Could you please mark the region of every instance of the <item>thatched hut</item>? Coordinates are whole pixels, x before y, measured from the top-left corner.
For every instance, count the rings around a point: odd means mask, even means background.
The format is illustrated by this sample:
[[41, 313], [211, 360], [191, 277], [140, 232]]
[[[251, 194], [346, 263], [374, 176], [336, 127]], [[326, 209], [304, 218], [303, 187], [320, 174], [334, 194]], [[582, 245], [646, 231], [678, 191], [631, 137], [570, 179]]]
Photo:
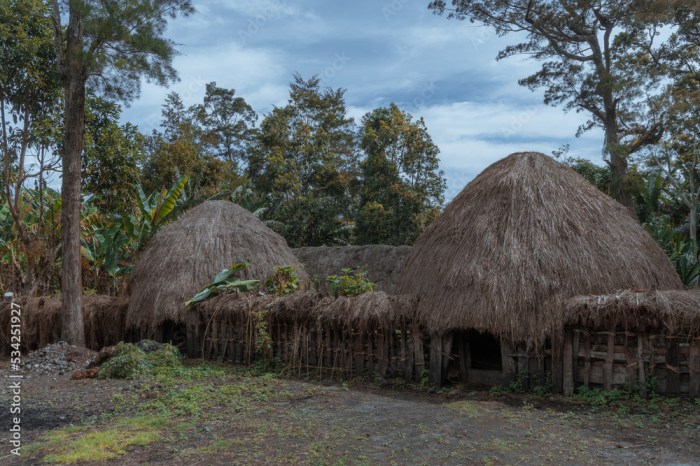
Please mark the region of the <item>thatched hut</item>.
[[563, 330], [565, 301], [577, 295], [608, 293], [627, 288], [649, 288], [678, 289], [682, 285], [670, 261], [658, 245], [624, 207], [597, 189], [571, 169], [540, 153], [515, 153], [493, 164], [471, 182], [446, 208], [443, 214], [430, 225], [416, 243], [404, 267], [398, 292], [418, 296], [417, 316], [431, 334], [431, 380], [442, 384], [448, 364], [458, 365], [462, 379], [490, 383], [505, 383], [518, 376], [526, 385], [533, 373], [551, 372], [556, 386], [561, 384], [561, 345], [552, 345], [551, 367], [545, 367], [544, 349], [548, 339], [560, 340]]
[[[228, 201], [218, 200], [204, 202], [158, 232], [144, 250], [130, 276], [128, 287], [130, 298], [126, 322], [127, 326], [138, 333], [138, 337], [165, 340], [172, 338], [171, 333], [181, 330], [186, 321], [184, 302], [191, 297], [200, 289], [210, 283], [217, 273], [235, 263], [250, 260], [250, 266], [240, 275], [246, 279], [256, 279], [262, 281], [273, 272], [274, 266], [289, 265], [296, 266], [302, 282], [307, 282], [308, 278], [282, 237], [270, 229], [250, 212], [239, 206]], [[195, 343], [190, 341], [187, 347], [196, 348]]]
[[686, 393], [696, 396], [700, 395], [700, 290], [643, 291], [626, 290], [606, 295], [578, 296], [568, 301], [566, 308], [563, 360], [564, 373], [563, 386], [565, 393], [571, 394], [577, 385], [602, 387], [607, 389], [623, 387], [629, 389], [638, 388], [644, 397], [651, 388], [659, 392], [672, 395]]
[[[126, 298], [100, 295], [88, 295], [81, 298], [86, 346], [91, 349], [98, 350], [105, 346], [113, 345], [126, 338], [125, 328], [124, 324], [127, 306]], [[61, 313], [62, 307], [61, 300], [48, 297], [38, 297], [36, 298], [23, 298], [17, 303], [21, 309], [21, 342], [23, 351], [31, 351], [60, 341], [62, 325]], [[8, 354], [11, 348], [10, 318], [10, 303], [0, 303], [0, 354]]]
[[292, 250], [310, 276], [317, 276], [321, 289], [325, 289], [325, 278], [330, 275], [338, 275], [343, 268], [362, 269], [367, 272], [367, 278], [376, 285], [375, 290], [393, 294], [398, 282], [403, 265], [411, 251], [411, 246], [371, 245], [355, 246], [305, 247]]

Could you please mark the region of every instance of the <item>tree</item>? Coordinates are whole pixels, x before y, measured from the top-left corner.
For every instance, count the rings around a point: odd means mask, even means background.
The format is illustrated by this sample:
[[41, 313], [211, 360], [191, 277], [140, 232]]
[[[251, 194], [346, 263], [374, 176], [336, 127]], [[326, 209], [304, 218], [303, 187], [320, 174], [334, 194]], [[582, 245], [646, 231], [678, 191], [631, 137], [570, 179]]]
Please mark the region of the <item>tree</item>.
[[[81, 202], [81, 168], [84, 143], [86, 90], [87, 86], [109, 98], [128, 100], [138, 95], [142, 76], [164, 85], [176, 78], [176, 72], [172, 66], [172, 60], [175, 53], [174, 43], [163, 37], [168, 18], [193, 13], [190, 0], [162, 0], [155, 2], [144, 0], [120, 1], [88, 0], [51, 0], [57, 70], [63, 84], [65, 121], [62, 154], [62, 268], [62, 339], [71, 344], [84, 346], [84, 333], [81, 308], [80, 218]], [[68, 18], [67, 26], [62, 25], [62, 18]]]
[[85, 193], [92, 196], [91, 200], [94, 206], [107, 215], [113, 213], [124, 215], [129, 214], [136, 204], [136, 192], [141, 180], [141, 167], [145, 158], [145, 138], [131, 122], [120, 126], [118, 122], [121, 111], [119, 106], [93, 96], [88, 99], [86, 119], [86, 136], [82, 180]]
[[[600, 126], [605, 132], [604, 147], [613, 176], [613, 193], [633, 213], [633, 191], [628, 183], [628, 157], [648, 145], [658, 142], [663, 132], [663, 121], [653, 107], [653, 99], [649, 98], [659, 84], [659, 76], [651, 72], [657, 69], [652, 60], [659, 20], [649, 18], [643, 10], [649, 2], [600, 0], [582, 2], [534, 0], [453, 0], [449, 17], [480, 22], [495, 29], [499, 35], [523, 33], [528, 34], [525, 41], [507, 47], [499, 53], [498, 59], [524, 54], [542, 62], [541, 70], [518, 82], [532, 90], [544, 87], [544, 103], [551, 105], [563, 105], [564, 109], [588, 113], [591, 119], [579, 129], [579, 133]], [[445, 0], [433, 0], [428, 7], [442, 14], [447, 8]]]
[[179, 95], [173, 92], [168, 95], [163, 106], [161, 126], [164, 132], [155, 131], [148, 139], [149, 149], [143, 172], [143, 187], [148, 192], [158, 191], [168, 188], [184, 175], [190, 179], [188, 186], [188, 197], [194, 200], [204, 197], [209, 197], [227, 189], [234, 189], [241, 183], [234, 162], [229, 160], [221, 160], [206, 150], [205, 133], [198, 122], [197, 115], [200, 106], [185, 107]]
[[199, 124], [203, 146], [213, 155], [234, 165], [236, 170], [245, 163], [248, 148], [255, 134], [254, 127], [258, 116], [242, 97], [235, 97], [235, 89], [228, 89], [217, 87], [215, 81], [207, 84], [203, 103], [192, 108], [192, 112]]
[[[55, 129], [60, 122], [56, 110], [59, 103], [60, 87], [54, 73], [55, 61], [52, 45], [53, 32], [48, 9], [43, 2], [35, 0], [5, 0], [0, 3], [0, 103], [2, 166], [2, 197], [21, 247], [23, 259], [16, 262], [25, 264], [17, 270], [22, 276], [24, 292], [31, 295], [34, 290], [35, 267], [41, 248], [36, 245], [38, 239], [37, 230], [32, 230], [25, 220], [29, 208], [25, 205], [37, 196], [40, 205], [43, 201], [46, 173], [54, 169], [58, 163], [53, 151], [57, 140]], [[27, 190], [29, 182], [34, 178], [37, 190], [33, 193]]]
[[374, 110], [363, 117], [360, 133], [360, 146], [366, 157], [361, 163], [360, 205], [356, 229], [356, 241], [360, 244], [412, 244], [430, 222], [439, 215], [446, 183], [442, 171], [438, 170], [438, 148], [432, 141], [422, 119], [414, 122], [410, 114], [401, 111], [394, 103], [387, 107]]
[[315, 77], [305, 80], [297, 74], [290, 86], [290, 99], [286, 106], [276, 108], [263, 119], [247, 171], [256, 193], [269, 196], [270, 205], [265, 218], [281, 223], [284, 236], [292, 247], [348, 243], [350, 236], [350, 226], [354, 217], [354, 183], [357, 171], [357, 158], [353, 119], [347, 117], [343, 89], [320, 89], [320, 79]]

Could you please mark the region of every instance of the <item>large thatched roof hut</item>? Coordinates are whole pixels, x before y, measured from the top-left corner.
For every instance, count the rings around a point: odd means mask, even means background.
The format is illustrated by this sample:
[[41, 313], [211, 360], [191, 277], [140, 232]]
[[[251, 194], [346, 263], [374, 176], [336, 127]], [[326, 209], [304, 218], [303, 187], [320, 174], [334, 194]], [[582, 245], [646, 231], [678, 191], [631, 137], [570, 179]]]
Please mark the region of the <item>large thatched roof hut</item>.
[[[130, 276], [129, 286], [130, 300], [127, 315], [127, 326], [137, 330], [141, 336], [158, 337], [158, 328], [164, 323], [182, 323], [186, 321], [184, 302], [191, 297], [200, 289], [210, 283], [217, 273], [235, 263], [250, 260], [250, 266], [241, 274], [242, 278], [263, 280], [279, 265], [297, 265], [298, 261], [286, 244], [285, 240], [247, 210], [228, 201], [219, 200], [205, 202], [189, 211], [181, 218], [167, 226], [157, 233], [143, 252]], [[301, 279], [305, 283], [309, 279], [301, 268], [296, 267]]]
[[[418, 317], [433, 335], [445, 335], [462, 330], [485, 332], [512, 345], [524, 343], [531, 347], [542, 346], [547, 337], [555, 336], [562, 331], [565, 302], [576, 295], [609, 293], [620, 289], [647, 288], [679, 289], [683, 286], [665, 253], [624, 207], [597, 189], [571, 169], [541, 153], [514, 153], [493, 164], [477, 177], [448, 205], [443, 214], [430, 225], [416, 243], [404, 267], [397, 292], [418, 296]], [[512, 364], [503, 357], [503, 365]]]

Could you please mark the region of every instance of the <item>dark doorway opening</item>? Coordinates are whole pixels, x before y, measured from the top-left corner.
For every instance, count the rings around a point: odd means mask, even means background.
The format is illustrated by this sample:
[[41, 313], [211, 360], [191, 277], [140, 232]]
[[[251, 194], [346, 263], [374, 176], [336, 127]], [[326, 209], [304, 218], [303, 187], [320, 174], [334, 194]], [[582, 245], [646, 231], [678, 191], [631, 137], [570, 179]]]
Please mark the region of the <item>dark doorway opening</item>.
[[468, 338], [471, 358], [471, 369], [502, 371], [501, 345], [499, 339], [489, 333], [482, 333], [470, 330]]

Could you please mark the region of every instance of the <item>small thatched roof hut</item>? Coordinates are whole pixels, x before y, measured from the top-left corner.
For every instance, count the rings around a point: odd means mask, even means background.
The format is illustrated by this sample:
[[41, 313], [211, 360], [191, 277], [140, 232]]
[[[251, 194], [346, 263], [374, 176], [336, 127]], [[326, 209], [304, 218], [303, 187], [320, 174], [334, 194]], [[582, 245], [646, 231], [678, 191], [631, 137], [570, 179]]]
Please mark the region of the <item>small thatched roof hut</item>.
[[640, 331], [663, 331], [668, 335], [675, 336], [700, 337], [700, 289], [692, 290], [638, 291], [627, 290], [605, 295], [578, 296], [568, 301], [566, 306], [565, 323], [576, 328], [597, 329], [609, 329], [619, 327], [633, 329]]
[[679, 289], [683, 286], [665, 253], [624, 207], [597, 189], [571, 169], [540, 153], [515, 153], [493, 164], [477, 177], [448, 205], [443, 214], [430, 225], [416, 243], [405, 265], [398, 289], [399, 293], [417, 295], [418, 316], [433, 334], [443, 334], [452, 330], [471, 329], [490, 333], [506, 341], [542, 344], [547, 336], [561, 332], [566, 301], [576, 295], [610, 293], [620, 289], [635, 288]]
[[185, 308], [183, 303], [203, 287], [210, 283], [217, 273], [235, 263], [250, 260], [250, 266], [240, 275], [244, 278], [263, 281], [278, 265], [296, 265], [301, 281], [306, 283], [308, 278], [282, 237], [270, 229], [250, 212], [239, 206], [228, 201], [219, 200], [205, 202], [189, 211], [181, 218], [159, 231], [145, 249], [130, 276], [129, 287], [130, 298], [126, 326], [148, 333], [166, 321], [185, 322]]
[[388, 293], [393, 293], [398, 282], [402, 268], [411, 250], [411, 246], [371, 245], [356, 246], [306, 247], [293, 249], [294, 253], [309, 274], [318, 276], [321, 286], [325, 287], [325, 278], [330, 275], [338, 275], [343, 268], [364, 269], [367, 273], [367, 278], [376, 285], [376, 290]]

